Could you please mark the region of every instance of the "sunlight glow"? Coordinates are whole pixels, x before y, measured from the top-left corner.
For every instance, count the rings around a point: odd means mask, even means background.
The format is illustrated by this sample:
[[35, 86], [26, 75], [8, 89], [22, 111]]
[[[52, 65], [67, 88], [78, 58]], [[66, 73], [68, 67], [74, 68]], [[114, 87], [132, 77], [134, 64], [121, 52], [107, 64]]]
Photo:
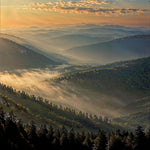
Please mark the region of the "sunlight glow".
[[[70, 24], [93, 23], [103, 23], [103, 22], [107, 23], [123, 25], [130, 25], [149, 26], [150, 24], [150, 15], [149, 10], [145, 5], [145, 3], [143, 3], [143, 7], [139, 8], [138, 2], [137, 1], [137, 6], [135, 5], [130, 5], [126, 3], [123, 1], [117, 4], [117, 1], [112, 2], [106, 1], [91, 0], [79, 1], [60, 1], [62, 2], [58, 1], [53, 2], [49, 1], [36, 1], [36, 3], [32, 1], [30, 3], [29, 1], [23, 2], [18, 3], [18, 1], [11, 1], [11, 2], [8, 0], [6, 2], [2, 1], [1, 10], [1, 26], [5, 27], [12, 26], [10, 27], [29, 26], [48, 26], [62, 24]], [[136, 6], [135, 8], [133, 7]]]

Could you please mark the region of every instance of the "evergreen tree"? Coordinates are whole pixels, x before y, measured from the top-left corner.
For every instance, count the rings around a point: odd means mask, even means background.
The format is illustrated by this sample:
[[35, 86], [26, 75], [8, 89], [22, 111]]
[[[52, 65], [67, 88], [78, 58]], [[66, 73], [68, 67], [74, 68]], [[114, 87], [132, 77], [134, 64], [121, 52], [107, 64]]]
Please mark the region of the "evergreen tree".
[[68, 146], [69, 143], [68, 142], [67, 134], [63, 133], [60, 138], [60, 145], [62, 150], [68, 150], [69, 149]]
[[60, 150], [60, 143], [58, 137], [55, 137], [52, 143], [52, 150]]
[[52, 126], [49, 126], [47, 135], [48, 143], [48, 147], [49, 149], [52, 148], [52, 143], [54, 139], [54, 131]]
[[32, 121], [31, 120], [29, 127], [28, 134], [28, 138], [31, 144], [32, 144], [36, 146], [36, 145], [38, 142], [38, 136], [37, 135], [35, 123]]
[[68, 134], [68, 148], [74, 150], [76, 150], [76, 146], [75, 137], [75, 133], [73, 129], [71, 129]]
[[146, 134], [146, 148], [149, 150], [150, 148], [150, 129], [149, 129]]
[[134, 150], [143, 150], [144, 149], [145, 150], [146, 148], [146, 142], [145, 144], [146, 139], [145, 134], [142, 127], [140, 126], [139, 125], [135, 131], [134, 144]]
[[46, 127], [46, 125], [42, 125], [39, 130], [38, 132], [39, 136], [38, 143], [38, 148], [39, 150], [42, 149], [46, 150], [48, 147], [48, 140], [47, 135], [48, 131]]
[[27, 132], [26, 134], [25, 127], [24, 128], [23, 124], [21, 120], [18, 120], [17, 125], [19, 132], [27, 139], [28, 137]]
[[89, 132], [86, 136], [84, 141], [83, 142], [84, 145], [87, 150], [93, 149], [92, 148], [93, 144], [90, 138]]
[[106, 150], [107, 144], [107, 138], [104, 132], [100, 132], [97, 138], [95, 139], [94, 144], [94, 148], [92, 149], [97, 150]]
[[122, 138], [116, 135], [112, 135], [109, 142], [109, 150], [125, 150], [126, 148], [125, 143], [123, 143], [122, 139], [120, 139]]
[[0, 107], [0, 123], [5, 123], [5, 117], [4, 112], [2, 107]]
[[83, 134], [79, 134], [79, 132], [76, 132], [75, 135], [75, 149], [79, 150], [83, 150], [83, 142], [85, 138], [84, 132], [81, 133]]
[[125, 143], [128, 150], [132, 150], [134, 145], [134, 136], [132, 132], [130, 133], [129, 133], [125, 140]]

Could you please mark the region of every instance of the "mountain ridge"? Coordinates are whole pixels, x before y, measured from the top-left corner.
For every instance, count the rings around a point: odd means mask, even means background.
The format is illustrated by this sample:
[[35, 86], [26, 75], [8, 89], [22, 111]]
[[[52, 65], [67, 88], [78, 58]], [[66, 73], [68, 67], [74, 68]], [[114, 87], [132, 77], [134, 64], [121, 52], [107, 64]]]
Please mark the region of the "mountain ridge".
[[111, 63], [115, 61], [127, 60], [144, 57], [150, 56], [150, 49], [149, 51], [150, 43], [150, 35], [137, 35], [133, 36], [129, 36], [112, 40], [106, 42], [94, 44], [87, 45], [79, 47], [77, 47], [64, 51], [66, 55], [71, 56], [77, 59], [83, 59], [83, 61], [90, 60], [94, 62], [94, 61], [98, 63], [103, 64]]
[[55, 62], [52, 60], [51, 60], [45, 56], [34, 51], [24, 46], [14, 42], [8, 39], [2, 38], [0, 38], [0, 45], [1, 43], [0, 52], [0, 60], [1, 70], [22, 69], [32, 68], [43, 67], [47, 67], [45, 66], [60, 64], [56, 62]]
[[[143, 58], [130, 61], [125, 61], [125, 62], [124, 66], [122, 61], [120, 67], [119, 64], [116, 66], [111, 65], [107, 68], [106, 66], [99, 68], [98, 67], [87, 70], [82, 71], [66, 75], [66, 76], [57, 78], [56, 77], [55, 82], [64, 85], [70, 84], [75, 87], [80, 89], [81, 91], [86, 90], [87, 92], [83, 94], [85, 94], [92, 98], [88, 101], [91, 101], [92, 105], [93, 103], [95, 108], [99, 106], [99, 110], [102, 110], [105, 106], [107, 110], [107, 111], [112, 109], [112, 111], [118, 112], [119, 116], [120, 114], [120, 108], [123, 108], [135, 102], [139, 99], [141, 99], [145, 97], [150, 96], [150, 75], [149, 77], [150, 71], [150, 57], [146, 57], [148, 58]], [[94, 97], [94, 93], [91, 97], [90, 95], [87, 95], [92, 91], [95, 93], [99, 94], [99, 97]], [[124, 112], [124, 113], [128, 112], [127, 108]]]

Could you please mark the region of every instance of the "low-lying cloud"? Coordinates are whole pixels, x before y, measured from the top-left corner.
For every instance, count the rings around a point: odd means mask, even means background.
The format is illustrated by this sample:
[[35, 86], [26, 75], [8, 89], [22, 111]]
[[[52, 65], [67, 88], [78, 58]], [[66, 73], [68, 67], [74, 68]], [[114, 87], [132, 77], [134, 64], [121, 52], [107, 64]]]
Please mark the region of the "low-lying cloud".
[[90, 113], [100, 115], [110, 115], [110, 111], [111, 111], [111, 115], [115, 116], [117, 113], [107, 105], [110, 100], [115, 104], [117, 103], [117, 104], [121, 105], [118, 99], [105, 95], [101, 93], [96, 93], [85, 89], [81, 89], [69, 83], [64, 81], [61, 83], [57, 83], [50, 80], [51, 79], [59, 76], [60, 74], [59, 73], [55, 71], [45, 70], [40, 70], [36, 69], [38, 70], [27, 71], [29, 70], [19, 70], [15, 73], [4, 72], [0, 72], [0, 82], [7, 85], [12, 87], [18, 91], [24, 91], [30, 95], [41, 96], [54, 103], [64, 105], [62, 106], [67, 106]]
[[110, 6], [105, 8], [105, 7], [103, 6], [112, 4], [112, 2], [105, 1], [91, 0], [86, 0], [88, 1], [68, 2], [58, 2], [40, 3], [34, 3], [29, 6], [30, 9], [35, 10], [52, 11], [58, 12], [61, 13], [70, 13], [83, 14], [87, 14], [102, 15], [110, 15], [115, 14], [115, 15], [132, 14], [136, 14], [143, 13], [149, 11], [146, 9], [139, 9], [127, 8], [123, 9], [111, 8]]

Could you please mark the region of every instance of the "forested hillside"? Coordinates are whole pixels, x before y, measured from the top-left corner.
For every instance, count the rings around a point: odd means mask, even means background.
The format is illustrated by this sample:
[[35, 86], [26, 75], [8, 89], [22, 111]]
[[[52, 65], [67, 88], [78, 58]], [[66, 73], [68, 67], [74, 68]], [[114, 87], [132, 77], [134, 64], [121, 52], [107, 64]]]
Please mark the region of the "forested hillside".
[[20, 92], [20, 91], [17, 92], [10, 87], [5, 86], [7, 85], [0, 84], [0, 104], [7, 113], [12, 112], [16, 115], [18, 119], [22, 119], [23, 122], [26, 123], [32, 120], [33, 121], [38, 125], [42, 124], [40, 123], [50, 124], [55, 127], [60, 127], [64, 125], [68, 128], [73, 128], [80, 131], [82, 130], [89, 131], [96, 131], [100, 129], [100, 128], [106, 131], [112, 131], [112, 130], [120, 128], [120, 127], [116, 125], [112, 126], [110, 122], [107, 117], [102, 118], [101, 116], [92, 115], [84, 112], [77, 112], [73, 109], [66, 107], [59, 106], [49, 102], [48, 100], [45, 100], [41, 97], [36, 97], [33, 95], [29, 95], [24, 92]]
[[76, 131], [74, 131], [74, 129], [67, 130], [63, 125], [63, 127], [59, 129], [55, 129], [50, 125], [46, 126], [45, 124], [41, 125], [38, 129], [34, 122], [30, 122], [30, 124], [25, 125], [15, 117], [12, 113], [6, 114], [1, 107], [0, 112], [0, 141], [1, 147], [2, 149], [25, 150], [42, 150], [42, 149], [46, 150], [50, 149], [55, 150], [78, 150], [76, 149], [83, 150], [119, 150], [149, 150], [150, 146], [150, 131], [148, 131], [144, 132], [142, 127], [138, 126], [135, 132], [122, 131], [118, 130], [107, 134], [102, 130], [99, 130], [99, 131], [95, 133], [91, 132], [86, 133], [84, 132], [80, 133]]
[[[139, 124], [148, 129], [149, 128], [150, 120], [150, 103], [149, 99], [150, 93], [150, 57], [146, 57], [148, 58], [144, 58], [130, 61], [122, 62], [120, 62], [120, 67], [118, 62], [115, 67], [115, 64], [110, 65], [110, 67], [105, 66], [105, 68], [98, 68], [86, 71], [70, 74], [60, 78], [58, 78], [54, 81], [64, 84], [72, 84], [72, 86], [75, 86], [81, 89], [85, 89], [91, 91], [108, 95], [110, 99], [107, 100], [103, 99], [103, 97], [99, 97], [99, 103], [97, 99], [96, 104], [99, 105], [100, 109], [102, 109], [101, 105], [98, 104], [102, 101], [107, 105], [107, 110], [110, 110], [109, 105], [115, 108], [118, 113], [120, 117], [113, 119], [113, 122], [120, 125], [121, 126], [132, 129], [139, 125]], [[120, 103], [115, 103], [117, 102], [113, 100], [118, 99]], [[90, 100], [94, 103], [95, 99], [94, 98]], [[113, 99], [111, 99], [111, 97], [115, 97], [115, 99]]]
[[129, 104], [119, 110], [121, 115], [121, 117], [113, 119], [113, 122], [120, 125], [121, 126], [128, 127], [133, 129], [136, 126], [140, 124], [146, 129], [149, 129], [150, 125], [150, 97], [148, 96], [149, 97], [145, 97]]
[[97, 91], [101, 93], [105, 93], [113, 96], [114, 95], [121, 98], [127, 103], [129, 103], [137, 99], [144, 98], [142, 97], [150, 95], [150, 78], [149, 73], [150, 75], [150, 57], [146, 57], [148, 58], [144, 58], [131, 61], [128, 61], [123, 64], [121, 62], [121, 66], [116, 66], [108, 68], [103, 69], [98, 69], [98, 68], [81, 72], [70, 74], [67, 75], [56, 79], [57, 83], [58, 82], [66, 81], [72, 83], [77, 86], [92, 90]]

